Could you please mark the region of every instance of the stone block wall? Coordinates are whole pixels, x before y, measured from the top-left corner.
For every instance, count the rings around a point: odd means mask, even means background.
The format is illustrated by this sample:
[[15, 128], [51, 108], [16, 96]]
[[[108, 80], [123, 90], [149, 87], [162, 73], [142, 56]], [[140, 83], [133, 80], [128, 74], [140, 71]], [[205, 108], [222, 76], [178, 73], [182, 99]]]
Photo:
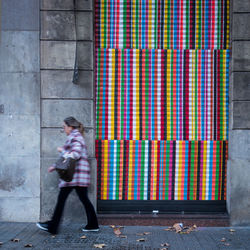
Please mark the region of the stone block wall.
[[[85, 125], [85, 137], [87, 144], [89, 155], [89, 161], [91, 165], [91, 186], [89, 190], [89, 195], [94, 204], [96, 203], [96, 166], [94, 145], [95, 137], [94, 129], [95, 125], [94, 118], [94, 92], [93, 63], [94, 48], [93, 39], [93, 4], [91, 0], [77, 0], [77, 33], [75, 29], [74, 4], [74, 0], [41, 0], [40, 16], [41, 26], [41, 34], [40, 38], [41, 42], [41, 220], [47, 220], [51, 215], [54, 208], [58, 191], [58, 178], [56, 173], [47, 174], [47, 168], [58, 158], [57, 147], [62, 145], [66, 139], [66, 135], [60, 132], [63, 124], [63, 119], [69, 116], [74, 116]], [[74, 194], [69, 196], [69, 200], [66, 205], [64, 220], [81, 222], [85, 221], [84, 210], [77, 196]], [[79, 77], [78, 84], [72, 83], [75, 58], [76, 40], [78, 40], [77, 45], [79, 72]]]
[[250, 180], [249, 182], [250, 176], [250, 0], [233, 0], [231, 5], [232, 11], [232, 28], [231, 32], [232, 40], [232, 59], [230, 87], [230, 103], [229, 108], [230, 112], [229, 143], [228, 186], [228, 208], [232, 225], [250, 225]]
[[3, 0], [1, 8], [1, 18], [0, 65], [0, 104], [2, 108], [0, 114], [0, 159], [0, 221], [35, 221], [39, 219], [40, 209], [40, 82], [39, 37], [39, 0]]

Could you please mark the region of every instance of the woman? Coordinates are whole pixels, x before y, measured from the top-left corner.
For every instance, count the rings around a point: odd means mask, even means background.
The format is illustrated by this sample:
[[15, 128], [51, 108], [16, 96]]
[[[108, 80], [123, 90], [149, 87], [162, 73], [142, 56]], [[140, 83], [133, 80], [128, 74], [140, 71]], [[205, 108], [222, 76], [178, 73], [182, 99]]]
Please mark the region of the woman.
[[[87, 151], [85, 143], [83, 136], [83, 125], [73, 117], [69, 117], [64, 120], [63, 128], [67, 136], [67, 140], [63, 148], [59, 147], [58, 150], [64, 158], [70, 157], [77, 160], [75, 172], [72, 181], [66, 182], [60, 179], [59, 185], [60, 189], [56, 206], [51, 220], [44, 223], [38, 222], [37, 226], [42, 230], [50, 232], [51, 234], [55, 234], [58, 232], [58, 228], [63, 211], [66, 199], [72, 190], [75, 189], [78, 196], [85, 208], [87, 217], [87, 225], [81, 231], [99, 231], [98, 223], [95, 211], [93, 206], [88, 198], [87, 192], [87, 188], [90, 183], [90, 172], [89, 165], [87, 159]], [[55, 170], [55, 166], [50, 166], [47, 172], [52, 172]]]

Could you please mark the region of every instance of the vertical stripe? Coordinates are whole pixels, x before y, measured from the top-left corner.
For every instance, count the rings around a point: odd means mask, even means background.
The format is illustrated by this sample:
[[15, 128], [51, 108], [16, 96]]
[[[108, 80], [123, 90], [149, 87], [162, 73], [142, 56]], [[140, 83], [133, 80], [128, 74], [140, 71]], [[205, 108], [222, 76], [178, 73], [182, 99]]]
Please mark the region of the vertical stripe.
[[176, 141], [172, 141], [172, 190], [171, 199], [174, 200], [175, 196], [175, 169], [176, 165], [175, 167], [176, 159]]

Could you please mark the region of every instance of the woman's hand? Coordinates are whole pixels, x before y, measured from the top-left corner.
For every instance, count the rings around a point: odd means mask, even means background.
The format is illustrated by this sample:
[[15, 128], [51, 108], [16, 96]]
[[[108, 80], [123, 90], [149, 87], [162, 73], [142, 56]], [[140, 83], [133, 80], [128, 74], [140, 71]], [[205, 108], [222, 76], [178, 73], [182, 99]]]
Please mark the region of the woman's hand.
[[63, 150], [63, 148], [61, 147], [59, 147], [57, 148], [58, 152], [62, 152]]
[[48, 169], [49, 174], [50, 173], [54, 171], [55, 169], [55, 167], [54, 166], [50, 166]]

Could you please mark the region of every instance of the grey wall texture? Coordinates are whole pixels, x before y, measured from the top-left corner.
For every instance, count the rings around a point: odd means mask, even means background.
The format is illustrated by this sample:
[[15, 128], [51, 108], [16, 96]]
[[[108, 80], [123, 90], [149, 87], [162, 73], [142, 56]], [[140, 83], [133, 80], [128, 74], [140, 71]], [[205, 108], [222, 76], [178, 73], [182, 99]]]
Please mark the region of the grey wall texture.
[[228, 192], [227, 204], [231, 222], [232, 225], [250, 225], [250, 180], [249, 182], [250, 176], [250, 0], [233, 0], [231, 6], [232, 10], [231, 17], [232, 29], [231, 33], [232, 41], [232, 56], [231, 65], [230, 88], [230, 98], [229, 111], [230, 115], [229, 138], [229, 150], [228, 173], [228, 182], [227, 186]]
[[2, 27], [0, 47], [0, 94], [1, 92], [0, 104], [3, 109], [0, 115], [0, 139], [1, 143], [0, 152], [0, 220], [9, 221], [33, 221], [39, 219], [40, 209], [40, 75], [39, 48], [40, 44], [39, 37], [39, 0], [2, 0], [2, 11], [1, 15]]
[[[74, 116], [85, 125], [85, 137], [89, 154], [89, 161], [91, 165], [91, 186], [89, 190], [89, 194], [90, 198], [95, 205], [96, 201], [96, 166], [94, 144], [95, 139], [94, 128], [95, 124], [94, 119], [94, 98], [93, 57], [94, 53], [93, 48], [93, 2], [88, 0], [77, 0], [76, 13], [76, 27], [75, 27], [74, 4], [74, 0], [41, 0], [40, 18], [41, 24], [41, 34], [40, 38], [41, 42], [41, 220], [47, 220], [51, 215], [54, 208], [58, 192], [58, 178], [56, 173], [47, 174], [47, 169], [58, 158], [57, 147], [62, 146], [66, 138], [65, 134], [60, 133], [64, 118], [68, 116]], [[84, 209], [74, 192], [66, 203], [64, 220], [74, 221], [75, 220], [84, 222], [86, 219], [84, 215]], [[79, 77], [78, 84], [73, 84], [72, 81], [75, 58], [76, 40], [78, 40], [77, 45], [77, 50], [79, 61]]]

